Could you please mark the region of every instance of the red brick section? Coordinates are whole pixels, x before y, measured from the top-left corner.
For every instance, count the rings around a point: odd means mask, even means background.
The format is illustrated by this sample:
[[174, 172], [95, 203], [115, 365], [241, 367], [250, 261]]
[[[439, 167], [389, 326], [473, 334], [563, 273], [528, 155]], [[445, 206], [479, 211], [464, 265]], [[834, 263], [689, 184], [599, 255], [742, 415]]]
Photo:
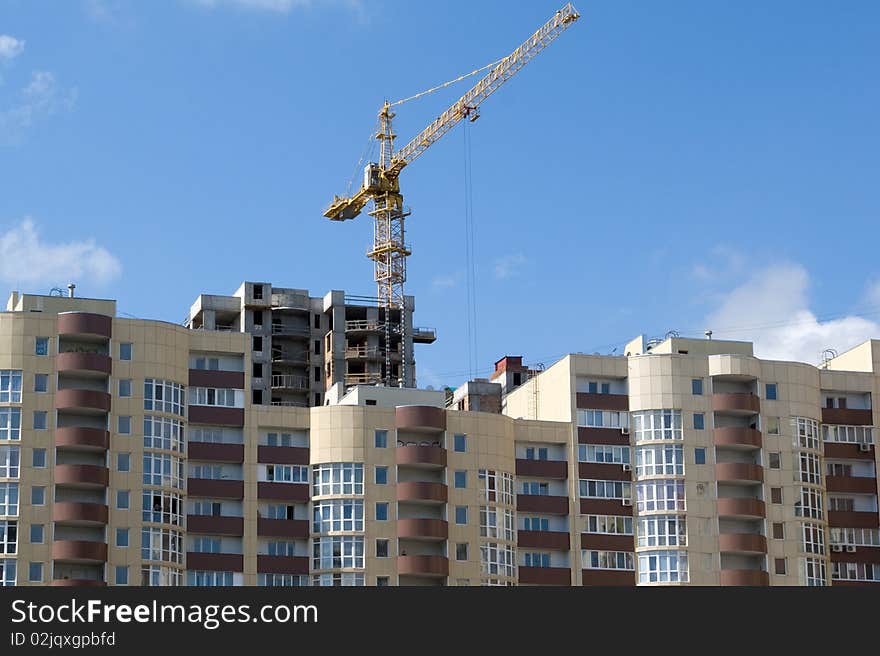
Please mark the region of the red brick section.
[[729, 462], [727, 463], [717, 463], [715, 466], [716, 479], [719, 481], [746, 481], [763, 482], [763, 467], [755, 464]]
[[766, 553], [767, 549], [767, 544], [766, 539], [763, 535], [732, 533], [721, 533], [719, 536], [719, 551], [724, 552], [755, 553]]
[[634, 536], [630, 535], [618, 535], [583, 533], [581, 536], [581, 549], [603, 550], [616, 551], [634, 551]]
[[96, 410], [100, 412], [109, 412], [110, 408], [111, 400], [110, 394], [103, 392], [91, 390], [77, 389], [65, 389], [59, 390], [55, 394], [55, 409], [87, 409]]
[[625, 471], [622, 464], [598, 463], [579, 463], [578, 468], [579, 478], [593, 480], [607, 480], [630, 481], [632, 478], [631, 471]]
[[258, 462], [266, 464], [284, 464], [309, 465], [309, 449], [302, 447], [262, 446], [258, 446]]
[[757, 448], [761, 448], [762, 444], [762, 435], [760, 431], [748, 427], [730, 426], [725, 427], [716, 427], [713, 432], [714, 444], [717, 446], [744, 446]]
[[830, 526], [840, 528], [876, 528], [880, 527], [880, 515], [875, 511], [868, 512], [850, 511], [828, 511], [828, 522]]
[[568, 466], [567, 461], [533, 460], [526, 459], [516, 459], [516, 475], [519, 476], [543, 478], [559, 480], [563, 480], [567, 478], [568, 472]]
[[620, 429], [616, 428], [604, 428], [578, 427], [578, 444], [620, 445], [625, 446], [630, 444], [630, 435], [622, 433]]
[[243, 372], [206, 370], [189, 369], [189, 385], [195, 387], [200, 387], [224, 389], [244, 389], [245, 376]]
[[283, 556], [257, 555], [257, 573], [288, 574], [309, 574], [309, 557]]
[[517, 545], [521, 548], [532, 548], [565, 551], [569, 550], [569, 533], [566, 531], [535, 531], [517, 530]]
[[584, 569], [582, 572], [582, 585], [587, 586], [635, 586], [635, 575], [634, 571], [620, 570]]
[[445, 409], [428, 406], [400, 406], [395, 409], [396, 419], [396, 428], [401, 429], [417, 430], [433, 432], [438, 431], [444, 431], [446, 428], [446, 414]]
[[822, 423], [829, 424], [852, 425], [860, 425], [869, 426], [873, 425], [873, 414], [872, 410], [853, 409], [843, 408], [822, 408]]
[[749, 393], [717, 393], [712, 396], [712, 407], [714, 411], [737, 411], [757, 413], [760, 411], [760, 399], [756, 395]]
[[239, 554], [209, 553], [187, 552], [186, 557], [187, 570], [227, 571], [238, 572], [243, 572], [243, 555]]
[[61, 540], [53, 542], [52, 547], [52, 559], [59, 561], [77, 561], [106, 562], [107, 558], [107, 544], [103, 542], [88, 541], [80, 540]]
[[79, 312], [70, 312], [57, 315], [58, 319], [57, 327], [59, 335], [92, 335], [107, 338], [112, 337], [112, 319], [110, 316], [91, 313]]
[[212, 516], [201, 515], [187, 515], [187, 530], [189, 533], [210, 534], [229, 536], [243, 536], [243, 531], [244, 521], [242, 517]]
[[244, 446], [236, 444], [210, 443], [200, 442], [189, 442], [187, 455], [189, 460], [234, 463], [243, 463], [244, 459]]
[[875, 460], [875, 449], [874, 445], [869, 445], [869, 451], [862, 451], [857, 444], [825, 442], [824, 445], [824, 454], [826, 458], [845, 459], [852, 459]]
[[187, 481], [187, 495], [190, 497], [199, 497], [229, 499], [243, 499], [244, 485], [243, 481], [229, 480], [201, 479], [189, 478]]
[[71, 502], [57, 502], [53, 504], [52, 511], [53, 521], [62, 523], [69, 522], [99, 524], [106, 524], [108, 519], [108, 506], [103, 504], [93, 503]]
[[444, 577], [448, 576], [448, 560], [445, 556], [429, 555], [420, 555], [404, 556], [402, 555], [397, 557], [398, 575], [419, 575], [435, 577]]
[[422, 501], [446, 503], [448, 496], [448, 490], [446, 484], [425, 482], [401, 482], [396, 485], [397, 499], [400, 501]]
[[101, 487], [107, 487], [109, 479], [109, 471], [106, 467], [91, 465], [62, 464], [55, 466], [54, 477], [54, 481], [56, 485], [83, 485]]
[[880, 547], [873, 547], [857, 546], [855, 552], [846, 552], [848, 551], [836, 552], [832, 551], [830, 555], [832, 562], [854, 562], [880, 564]]
[[604, 499], [580, 498], [580, 514], [631, 516], [633, 513], [632, 506], [624, 506], [620, 500], [616, 499]]
[[430, 465], [437, 467], [445, 467], [447, 463], [447, 452], [443, 447], [434, 446], [409, 445], [395, 447], [395, 457], [397, 465], [415, 465], [417, 464]]
[[629, 409], [628, 400], [628, 396], [624, 394], [607, 394], [585, 393], [576, 393], [576, 405], [578, 409], [606, 410], [615, 411], [626, 411]]
[[282, 519], [271, 519], [262, 517], [257, 519], [257, 536], [268, 537], [308, 538], [310, 527], [308, 520]]
[[876, 495], [878, 491], [876, 478], [870, 477], [840, 476], [826, 476], [826, 487], [828, 492], [871, 494]]
[[303, 483], [287, 483], [265, 482], [258, 482], [258, 498], [262, 499], [291, 501], [308, 502], [310, 497], [309, 490], [310, 485]]
[[188, 418], [190, 423], [234, 427], [244, 427], [244, 410], [241, 408], [236, 408], [209, 406], [190, 406], [188, 410]]
[[767, 572], [759, 570], [746, 570], [729, 569], [720, 571], [720, 586], [769, 586], [769, 576]]
[[96, 353], [74, 352], [61, 352], [56, 357], [56, 367], [59, 372], [68, 372], [83, 371], [96, 372], [110, 375], [112, 368], [112, 362], [110, 357], [106, 355]]
[[106, 450], [109, 446], [109, 431], [99, 429], [82, 427], [57, 427], [54, 432], [54, 436], [55, 446], [70, 449], [78, 448], [85, 450]]
[[532, 512], [561, 515], [567, 515], [569, 511], [569, 498], [565, 496], [525, 495], [519, 494], [516, 500], [518, 512]]
[[448, 525], [446, 521], [438, 519], [399, 518], [397, 521], [397, 535], [401, 538], [412, 538], [430, 540], [445, 540], [448, 536]]
[[518, 581], [522, 584], [571, 586], [571, 570], [567, 568], [518, 566]]

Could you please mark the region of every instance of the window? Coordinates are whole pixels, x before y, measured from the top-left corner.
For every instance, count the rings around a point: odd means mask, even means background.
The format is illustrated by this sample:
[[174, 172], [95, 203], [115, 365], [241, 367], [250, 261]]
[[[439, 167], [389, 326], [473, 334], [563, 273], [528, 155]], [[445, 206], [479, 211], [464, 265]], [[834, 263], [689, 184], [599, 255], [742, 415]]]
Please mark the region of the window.
[[131, 434], [131, 416], [119, 416], [117, 423], [117, 433], [123, 435], [127, 435]]
[[621, 428], [629, 426], [627, 412], [595, 410], [581, 410], [580, 408], [577, 412], [577, 421], [579, 427], [592, 427]]
[[388, 576], [377, 576], [376, 579], [376, 587], [390, 587], [390, 581]]
[[32, 486], [31, 491], [31, 505], [45, 505], [45, 486]]
[[0, 440], [20, 440], [21, 432], [21, 408], [4, 407], [0, 409]]
[[193, 405], [220, 407], [241, 407], [241, 405], [236, 403], [236, 390], [232, 389], [216, 388], [190, 387], [188, 393], [188, 404]]
[[703, 379], [697, 379], [692, 379], [692, 395], [703, 395]]
[[330, 573], [314, 575], [312, 578], [312, 585], [318, 587], [355, 587], [364, 586], [364, 575], [358, 573], [347, 572], [343, 573]]
[[180, 416], [185, 416], [185, 386], [170, 381], [150, 379], [145, 379], [144, 386], [144, 409], [170, 413]]
[[22, 374], [21, 370], [2, 370], [0, 373], [0, 403], [20, 403], [22, 396]]
[[781, 453], [777, 452], [770, 452], [768, 455], [768, 465], [770, 469], [781, 469]]
[[313, 347], [313, 351], [314, 355], [320, 355], [321, 353], [321, 344], [320, 340], [314, 340]]
[[[269, 519], [296, 519], [296, 506], [292, 505], [278, 504], [271, 504], [266, 507], [266, 514]], [[212, 508], [217, 507], [212, 504]]]
[[119, 343], [119, 359], [124, 361], [128, 361], [132, 360], [133, 347], [132, 343]]
[[32, 524], [30, 527], [30, 543], [35, 544], [42, 544], [44, 541], [44, 524]]
[[822, 484], [819, 456], [813, 453], [799, 452], [799, 457], [800, 473], [799, 471], [800, 481], [817, 485]]
[[309, 470], [308, 466], [302, 465], [266, 465], [266, 481], [271, 482], [298, 483], [309, 483]]
[[130, 490], [117, 490], [116, 497], [116, 509], [129, 509], [130, 505]]
[[129, 568], [126, 566], [116, 566], [115, 571], [115, 581], [116, 585], [128, 585], [129, 577]]
[[0, 587], [5, 586], [16, 586], [16, 559], [0, 559]]
[[694, 454], [695, 464], [699, 465], [706, 464], [706, 448], [694, 448]]
[[681, 410], [664, 409], [658, 410], [637, 412], [633, 413], [633, 425], [636, 441], [669, 440], [683, 440], [681, 417]]
[[602, 463], [625, 464], [630, 463], [630, 447], [625, 446], [578, 444], [578, 458], [580, 462]]
[[183, 489], [184, 483], [183, 461], [178, 457], [168, 454], [145, 453], [143, 457], [143, 484], [161, 486]]
[[864, 426], [824, 425], [823, 426], [823, 441], [850, 443], [856, 443], [873, 444], [873, 431], [872, 427]]
[[18, 529], [18, 523], [14, 520], [0, 520], [0, 555], [17, 553]]
[[[198, 553], [220, 553], [222, 545], [220, 538], [197, 537], [193, 540], [192, 547], [192, 551]], [[282, 555], [280, 554], [269, 554], [272, 555]]]
[[263, 348], [263, 338], [260, 336], [252, 336], [252, 351], [256, 353], [262, 352]]
[[320, 329], [321, 325], [321, 316], [318, 314], [314, 314], [314, 322], [313, 324], [315, 329]]
[[129, 547], [129, 528], [116, 528], [116, 547]]
[[314, 380], [316, 382], [320, 382], [321, 378], [321, 368], [319, 367], [315, 367], [313, 368]]
[[254, 326], [261, 327], [263, 323], [263, 310], [253, 310], [253, 322]]
[[454, 472], [454, 488], [466, 488], [467, 484], [466, 477], [466, 471], [458, 470]]
[[832, 565], [832, 580], [839, 580], [878, 581], [880, 581], [880, 564], [848, 562], [834, 562]]
[[29, 576], [28, 578], [29, 582], [42, 582], [43, 578], [43, 563], [31, 562], [29, 565]]
[[253, 285], [253, 298], [256, 300], [263, 300], [263, 285]]
[[830, 528], [830, 543], [838, 545], [869, 546], [880, 546], [880, 529], [858, 528]]
[[633, 518], [624, 516], [590, 515], [586, 517], [585, 527], [587, 533], [625, 535], [633, 535]]
[[35, 355], [40, 356], [47, 356], [49, 353], [49, 339], [46, 337], [35, 337]]
[[598, 392], [598, 383], [593, 381], [589, 381], [591, 382], [588, 382], [588, 393], [593, 394], [599, 393]]
[[461, 434], [454, 434], [454, 451], [462, 453], [466, 452], [466, 445], [467, 439], [465, 435]]
[[297, 548], [295, 542], [287, 541], [274, 541], [267, 544], [267, 553], [271, 556], [279, 556], [292, 557], [296, 556]]
[[601, 383], [600, 390], [601, 388], [601, 394], [609, 394], [610, 392], [610, 383]]
[[118, 382], [118, 395], [121, 397], [131, 397], [132, 393], [132, 379], [120, 379]]
[[784, 523], [780, 522], [774, 522], [772, 525], [772, 539], [785, 539]]
[[515, 549], [511, 546], [489, 542], [480, 545], [481, 574], [494, 575], [499, 575], [511, 577], [515, 576]]
[[313, 570], [328, 569], [353, 568], [364, 569], [364, 538], [360, 536], [333, 536], [331, 537], [322, 537], [313, 539], [313, 559], [312, 566]]
[[524, 481], [522, 484], [522, 494], [526, 495], [543, 496], [549, 496], [549, 484], [545, 482], [533, 481]]
[[332, 532], [349, 531], [364, 531], [364, 502], [360, 499], [337, 499], [334, 500], [315, 502], [313, 509], [313, 532], [317, 534], [324, 534]]
[[648, 512], [670, 510], [685, 510], [684, 482], [680, 480], [654, 480], [637, 483], [638, 512]]
[[313, 496], [338, 495], [364, 495], [363, 472], [363, 463], [328, 463], [313, 466]]
[[548, 461], [548, 449], [545, 447], [528, 447], [525, 451], [525, 458], [530, 460]]
[[667, 551], [639, 552], [639, 583], [646, 583], [685, 582], [689, 580], [688, 573], [687, 552]]
[[502, 539], [508, 541], [513, 541], [515, 536], [515, 525], [514, 512], [511, 510], [484, 506], [480, 506], [480, 533], [481, 537], [485, 537]]
[[455, 511], [455, 524], [460, 525], [466, 525], [468, 522], [468, 506], [456, 506]]
[[10, 516], [14, 517], [18, 515], [19, 503], [19, 489], [17, 483], [0, 483], [0, 516]]
[[47, 411], [33, 411], [33, 426], [34, 430], [46, 430], [48, 425], [48, 415]]
[[478, 472], [478, 483], [481, 499], [492, 502], [509, 505], [513, 505], [514, 485], [513, 476], [509, 473], [492, 470], [480, 469]]
[[581, 479], [579, 482], [579, 492], [581, 498], [631, 499], [631, 483], [622, 481], [590, 480]]
[[36, 468], [46, 468], [46, 448], [34, 448], [32, 452], [32, 466]]
[[834, 496], [829, 496], [829, 511], [846, 512], [853, 512], [854, 510], [855, 502], [853, 498]]
[[376, 539], [376, 558], [389, 558], [389, 539]]
[[703, 430], [705, 427], [705, 415], [702, 413], [694, 413], [693, 418], [693, 428], [696, 430]]
[[772, 435], [780, 435], [780, 424], [779, 417], [766, 417], [766, 433]]
[[777, 383], [767, 383], [765, 386], [765, 398], [768, 400], [777, 400]]
[[170, 567], [157, 565], [146, 565], [141, 567], [141, 585], [146, 586], [178, 586], [182, 585], [182, 571]]
[[183, 563], [184, 540], [181, 532], [164, 528], [150, 527], [143, 527], [142, 532], [142, 547], [141, 556], [143, 560], [161, 561], [179, 564]]
[[803, 525], [803, 548], [805, 552], [820, 555], [825, 555], [825, 530], [821, 525], [805, 522]]
[[581, 553], [582, 563], [583, 569], [603, 569], [626, 570], [634, 570], [633, 552], [612, 551], [584, 550]]
[[683, 445], [666, 444], [662, 445], [638, 446], [635, 451], [636, 461], [636, 475], [640, 477], [645, 476], [672, 475], [684, 475]]
[[187, 586], [204, 587], [229, 587], [234, 585], [235, 579], [233, 572], [209, 571], [198, 571], [188, 570], [186, 574], [187, 582]]
[[525, 517], [523, 521], [524, 526], [523, 530], [528, 531], [549, 531], [549, 519], [544, 517]]
[[308, 575], [276, 574], [258, 574], [257, 585], [263, 587], [301, 587], [308, 586]]
[[130, 453], [118, 453], [117, 456], [117, 470], [121, 472], [126, 472], [130, 471]]
[[183, 506], [181, 496], [176, 493], [157, 490], [145, 490], [142, 495], [142, 517], [144, 521], [177, 525], [182, 525], [182, 516]]
[[800, 498], [795, 504], [795, 516], [812, 518], [821, 520], [823, 517], [822, 492], [818, 490], [809, 488], [801, 487]]
[[34, 391], [38, 393], [43, 393], [48, 392], [48, 374], [35, 374], [34, 383]]
[[771, 487], [771, 503], [775, 504], [779, 504], [783, 503], [782, 496], [782, 488], [778, 487]]
[[263, 374], [263, 367], [262, 363], [253, 363], [252, 368], [252, 378], [262, 378]]
[[378, 502], [375, 506], [375, 517], [377, 521], [388, 521], [388, 512], [389, 504], [385, 502]]
[[668, 515], [638, 517], [638, 537], [637, 546], [645, 547], [687, 546], [687, 535], [686, 520], [684, 516]]
[[375, 448], [387, 448], [387, 442], [388, 430], [376, 430], [374, 438], [375, 440]]
[[528, 567], [550, 567], [550, 554], [545, 552], [526, 552], [524, 556], [524, 565]]
[[375, 483], [378, 485], [386, 485], [388, 481], [388, 466], [377, 466], [375, 469]]
[[0, 478], [11, 478], [15, 479], [19, 478], [20, 470], [20, 450], [18, 446], [0, 446]]

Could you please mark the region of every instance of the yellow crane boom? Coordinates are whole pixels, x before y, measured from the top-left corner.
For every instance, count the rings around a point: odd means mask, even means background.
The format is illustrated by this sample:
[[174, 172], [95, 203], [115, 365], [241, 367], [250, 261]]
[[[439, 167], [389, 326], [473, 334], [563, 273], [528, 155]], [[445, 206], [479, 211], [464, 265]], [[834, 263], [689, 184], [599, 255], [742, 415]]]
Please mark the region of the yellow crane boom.
[[[385, 342], [385, 381], [388, 386], [393, 380], [390, 356], [392, 333], [403, 336], [404, 284], [406, 277], [406, 259], [411, 253], [405, 242], [404, 221], [410, 210], [404, 207], [398, 179], [401, 170], [416, 159], [463, 119], [477, 120], [479, 105], [578, 19], [579, 15], [572, 4], [568, 3], [509, 55], [501, 60], [467, 92], [410, 141], [395, 153], [394, 148], [395, 135], [392, 129], [393, 107], [405, 102], [385, 103], [379, 113], [379, 128], [375, 136], [380, 142], [380, 161], [365, 166], [363, 183], [359, 191], [352, 196], [336, 196], [323, 215], [331, 220], [342, 221], [355, 218], [371, 199], [374, 204], [371, 214], [375, 220], [373, 248], [366, 254], [373, 260], [380, 307], [384, 308]], [[405, 347], [398, 373], [398, 382], [402, 387], [406, 360]]]

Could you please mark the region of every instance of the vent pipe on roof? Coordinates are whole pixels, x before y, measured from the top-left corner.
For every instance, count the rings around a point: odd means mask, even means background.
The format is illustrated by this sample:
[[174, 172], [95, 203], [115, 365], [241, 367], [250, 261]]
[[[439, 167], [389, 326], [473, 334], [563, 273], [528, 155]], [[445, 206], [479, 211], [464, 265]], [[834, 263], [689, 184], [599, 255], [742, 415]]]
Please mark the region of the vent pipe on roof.
[[69, 283], [67, 286], [68, 292], [68, 296], [69, 298], [73, 298], [75, 294], [74, 295], [74, 291], [76, 286], [74, 283]]

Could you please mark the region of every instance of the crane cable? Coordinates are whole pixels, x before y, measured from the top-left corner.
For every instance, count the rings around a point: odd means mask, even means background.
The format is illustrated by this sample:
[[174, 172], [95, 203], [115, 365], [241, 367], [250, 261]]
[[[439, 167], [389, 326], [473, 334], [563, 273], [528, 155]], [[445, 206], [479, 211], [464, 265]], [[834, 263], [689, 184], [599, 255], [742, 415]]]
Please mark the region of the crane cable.
[[470, 134], [468, 128], [468, 121], [463, 122], [464, 162], [465, 229], [466, 273], [467, 301], [468, 360], [469, 378], [473, 379], [479, 369], [479, 362], [477, 332], [477, 313], [475, 263], [475, 223], [473, 213], [472, 151]]
[[394, 107], [437, 91], [486, 70], [503, 62], [508, 57], [504, 57], [491, 63], [439, 85], [409, 97], [390, 103], [390, 107]]

